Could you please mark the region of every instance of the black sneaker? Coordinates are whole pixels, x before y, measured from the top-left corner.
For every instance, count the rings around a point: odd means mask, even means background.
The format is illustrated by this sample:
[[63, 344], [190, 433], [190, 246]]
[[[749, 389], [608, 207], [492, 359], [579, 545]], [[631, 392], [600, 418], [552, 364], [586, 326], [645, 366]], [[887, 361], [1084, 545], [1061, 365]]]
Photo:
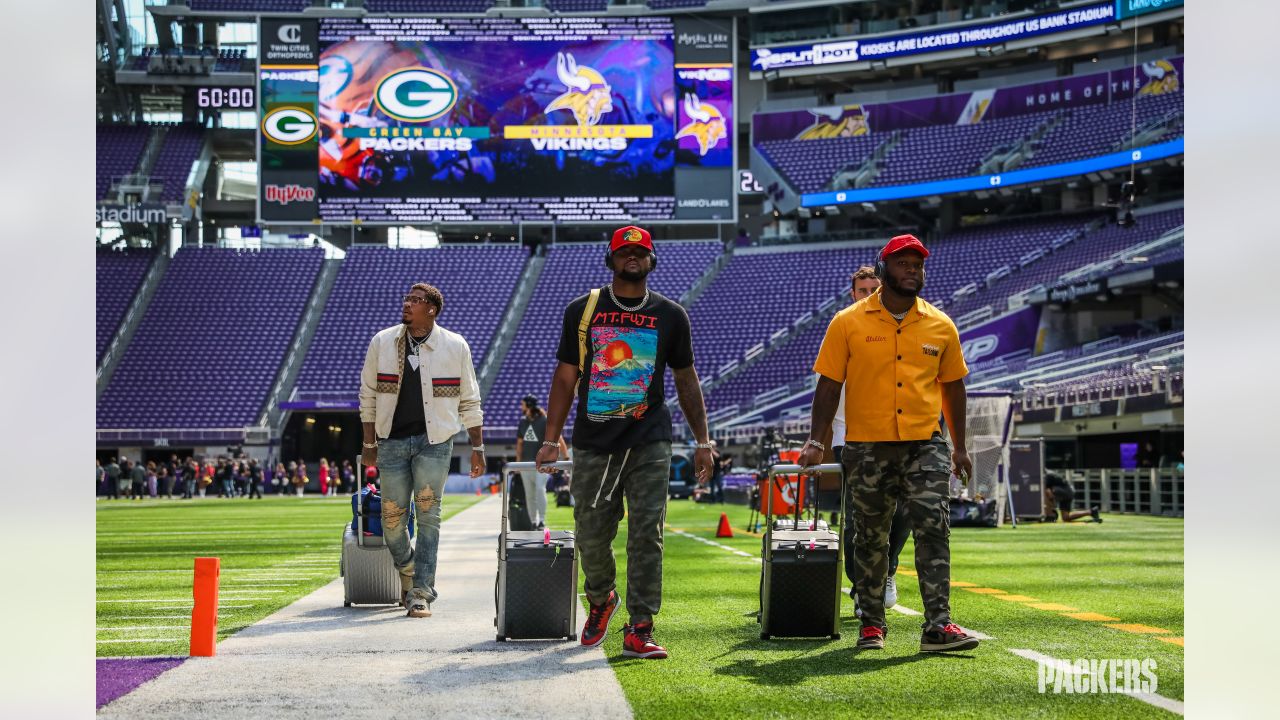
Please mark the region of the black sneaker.
[[863, 626], [860, 631], [860, 635], [856, 645], [857, 649], [883, 649], [885, 644], [886, 630], [887, 629], [875, 626]]
[[584, 647], [594, 647], [602, 643], [607, 633], [607, 629], [610, 618], [620, 603], [619, 598], [616, 591], [612, 591], [606, 601], [598, 605], [591, 604], [588, 615], [581, 632], [580, 641]]
[[952, 622], [943, 627], [926, 629], [922, 632], [920, 648], [922, 652], [942, 652], [967, 650], [975, 648], [979, 645], [979, 639]]
[[1104, 520], [1100, 516], [1100, 506], [1094, 506], [1090, 507], [1090, 513], [1092, 518], [1095, 523], [1100, 523]]

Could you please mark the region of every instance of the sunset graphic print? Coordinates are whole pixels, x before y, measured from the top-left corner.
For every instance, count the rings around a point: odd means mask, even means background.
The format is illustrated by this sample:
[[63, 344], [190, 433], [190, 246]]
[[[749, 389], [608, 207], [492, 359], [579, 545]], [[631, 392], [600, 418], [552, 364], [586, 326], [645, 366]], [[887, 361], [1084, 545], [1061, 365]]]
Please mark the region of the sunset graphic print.
[[587, 418], [592, 421], [607, 421], [626, 417], [641, 418], [648, 408], [647, 398], [655, 367], [658, 336], [657, 329], [603, 326], [591, 328], [593, 356], [588, 382], [587, 403]]

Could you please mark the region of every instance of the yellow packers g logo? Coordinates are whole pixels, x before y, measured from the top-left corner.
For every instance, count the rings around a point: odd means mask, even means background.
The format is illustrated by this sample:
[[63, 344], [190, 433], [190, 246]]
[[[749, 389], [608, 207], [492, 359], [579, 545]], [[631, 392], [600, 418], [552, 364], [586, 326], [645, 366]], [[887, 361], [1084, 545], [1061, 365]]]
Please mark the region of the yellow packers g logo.
[[451, 79], [438, 71], [424, 67], [412, 67], [389, 73], [378, 84], [373, 97], [377, 107], [388, 116], [404, 122], [426, 122], [442, 116], [452, 108], [457, 100], [457, 89]]
[[316, 118], [310, 111], [298, 106], [283, 106], [274, 109], [264, 115], [261, 125], [262, 133], [273, 142], [284, 145], [297, 145], [308, 141], [317, 134], [318, 124]]

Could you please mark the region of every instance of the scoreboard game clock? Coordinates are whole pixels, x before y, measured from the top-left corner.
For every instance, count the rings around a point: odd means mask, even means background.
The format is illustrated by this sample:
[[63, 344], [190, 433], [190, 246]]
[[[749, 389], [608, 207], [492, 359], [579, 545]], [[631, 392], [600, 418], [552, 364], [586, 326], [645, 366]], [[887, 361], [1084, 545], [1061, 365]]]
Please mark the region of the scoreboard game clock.
[[197, 109], [220, 110], [227, 109], [242, 110], [256, 110], [257, 93], [255, 88], [240, 86], [232, 87], [206, 86], [195, 89]]

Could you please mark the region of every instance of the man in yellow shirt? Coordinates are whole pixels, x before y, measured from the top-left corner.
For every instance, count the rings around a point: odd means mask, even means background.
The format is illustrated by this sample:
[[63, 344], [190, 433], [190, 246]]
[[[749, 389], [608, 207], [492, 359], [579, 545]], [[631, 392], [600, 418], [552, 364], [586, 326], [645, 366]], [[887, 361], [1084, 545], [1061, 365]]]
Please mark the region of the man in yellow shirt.
[[[824, 448], [819, 439], [829, 433], [843, 383], [856, 413], [847, 413], [842, 461], [846, 486], [846, 506], [855, 531], [856, 595], [862, 613], [859, 649], [883, 649], [886, 631], [884, 602], [888, 535], [896, 504], [906, 504], [915, 540], [915, 564], [925, 608], [921, 651], [955, 651], [976, 648], [979, 639], [951, 622], [949, 603], [950, 582], [948, 484], [950, 471], [967, 478], [973, 467], [965, 449], [966, 398], [963, 378], [968, 374], [955, 324], [944, 313], [918, 297], [925, 281], [924, 260], [930, 253], [914, 235], [894, 237], [881, 251], [876, 270], [883, 284], [875, 293], [838, 313], [831, 321], [813, 369], [820, 377], [814, 396], [810, 435], [797, 462], [804, 467], [819, 464]], [[945, 418], [955, 450], [950, 450], [938, 424], [939, 413]]]

